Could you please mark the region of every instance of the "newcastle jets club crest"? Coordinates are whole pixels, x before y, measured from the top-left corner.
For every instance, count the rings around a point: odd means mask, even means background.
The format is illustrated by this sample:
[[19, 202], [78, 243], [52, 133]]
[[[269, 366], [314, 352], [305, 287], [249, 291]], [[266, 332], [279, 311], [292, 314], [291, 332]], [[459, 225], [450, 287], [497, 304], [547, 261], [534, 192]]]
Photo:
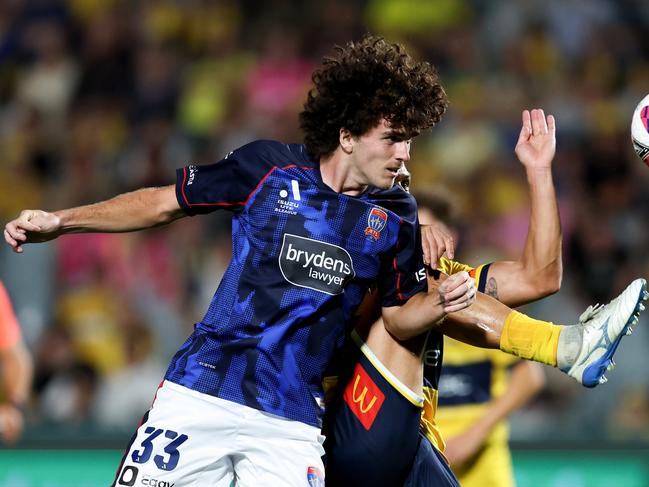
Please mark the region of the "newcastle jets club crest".
[[387, 221], [387, 216], [386, 212], [376, 207], [373, 207], [368, 216], [368, 225], [364, 232], [367, 237], [377, 242], [380, 237], [381, 231], [385, 228]]

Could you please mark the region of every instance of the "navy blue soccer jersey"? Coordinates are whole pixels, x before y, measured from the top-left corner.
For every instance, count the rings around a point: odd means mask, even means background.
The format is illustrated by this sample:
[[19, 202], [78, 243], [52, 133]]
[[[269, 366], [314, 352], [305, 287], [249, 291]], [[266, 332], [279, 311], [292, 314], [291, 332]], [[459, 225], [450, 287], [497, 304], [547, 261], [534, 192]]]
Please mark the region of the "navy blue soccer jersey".
[[[342, 345], [355, 310], [370, 286], [380, 284], [383, 306], [401, 305], [412, 295], [425, 289], [426, 281], [418, 282], [416, 273], [422, 266], [421, 247], [414, 199], [400, 188], [383, 191], [369, 191], [356, 198], [337, 193], [323, 183], [318, 164], [309, 159], [304, 146], [283, 144], [275, 141], [257, 141], [238, 149], [216, 164], [185, 167], [177, 171], [176, 195], [181, 207], [190, 215], [209, 212], [221, 208], [232, 212], [232, 259], [205, 315], [170, 364], [165, 379], [198, 391], [319, 427], [323, 411], [322, 377], [335, 351]], [[380, 204], [389, 201], [390, 211]]]

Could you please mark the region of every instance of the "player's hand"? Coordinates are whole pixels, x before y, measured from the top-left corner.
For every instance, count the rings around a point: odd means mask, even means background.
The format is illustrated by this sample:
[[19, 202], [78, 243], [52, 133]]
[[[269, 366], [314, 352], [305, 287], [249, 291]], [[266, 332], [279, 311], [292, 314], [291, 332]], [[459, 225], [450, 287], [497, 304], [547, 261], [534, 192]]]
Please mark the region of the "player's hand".
[[450, 260], [454, 257], [454, 239], [450, 231], [447, 226], [440, 222], [430, 225], [421, 225], [421, 234], [424, 259], [425, 264], [434, 267], [441, 256], [445, 253]]
[[555, 154], [556, 144], [555, 131], [555, 119], [551, 114], [546, 117], [542, 109], [534, 109], [530, 111], [526, 110], [522, 111], [522, 126], [517, 144], [515, 148], [515, 152], [520, 162], [527, 168], [550, 168]]
[[2, 441], [8, 444], [15, 442], [19, 438], [23, 428], [23, 416], [21, 410], [10, 404], [0, 404], [0, 437]]
[[474, 281], [465, 270], [452, 275], [447, 278], [437, 287], [436, 291], [439, 295], [443, 308], [443, 310], [446, 314], [462, 310], [473, 304], [476, 298], [476, 290]]
[[4, 239], [9, 244], [16, 253], [23, 253], [23, 245], [27, 243], [44, 242], [55, 238], [60, 235], [60, 230], [61, 224], [60, 219], [57, 215], [40, 210], [23, 210], [17, 218], [7, 223], [4, 230]]
[[452, 467], [457, 467], [466, 462], [479, 453], [484, 443], [485, 437], [481, 432], [472, 428], [463, 433], [447, 439], [444, 453]]

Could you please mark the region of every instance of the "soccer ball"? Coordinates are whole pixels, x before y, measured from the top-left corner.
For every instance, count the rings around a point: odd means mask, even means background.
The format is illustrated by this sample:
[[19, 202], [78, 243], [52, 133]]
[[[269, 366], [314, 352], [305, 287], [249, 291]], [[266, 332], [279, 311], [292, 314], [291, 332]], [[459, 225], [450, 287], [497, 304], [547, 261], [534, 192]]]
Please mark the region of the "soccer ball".
[[640, 102], [634, 110], [631, 126], [631, 136], [634, 149], [637, 155], [649, 166], [649, 95], [646, 95]]

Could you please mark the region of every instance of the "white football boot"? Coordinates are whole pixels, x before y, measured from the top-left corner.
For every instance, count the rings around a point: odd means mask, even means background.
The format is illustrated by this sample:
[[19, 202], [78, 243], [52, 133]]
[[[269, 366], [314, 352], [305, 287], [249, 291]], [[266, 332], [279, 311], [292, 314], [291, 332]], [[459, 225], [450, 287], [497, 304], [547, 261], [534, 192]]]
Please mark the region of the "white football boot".
[[581, 327], [581, 347], [575, 360], [561, 369], [586, 387], [591, 388], [608, 381], [604, 375], [607, 370], [612, 370], [615, 365], [613, 356], [623, 336], [632, 334], [632, 326], [637, 325], [639, 313], [645, 309], [642, 302], [649, 298], [649, 292], [647, 292], [645, 279], [636, 279], [617, 297], [604, 306], [589, 306], [581, 316], [576, 327]]

